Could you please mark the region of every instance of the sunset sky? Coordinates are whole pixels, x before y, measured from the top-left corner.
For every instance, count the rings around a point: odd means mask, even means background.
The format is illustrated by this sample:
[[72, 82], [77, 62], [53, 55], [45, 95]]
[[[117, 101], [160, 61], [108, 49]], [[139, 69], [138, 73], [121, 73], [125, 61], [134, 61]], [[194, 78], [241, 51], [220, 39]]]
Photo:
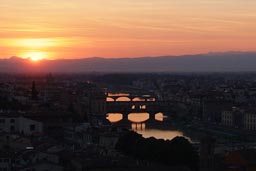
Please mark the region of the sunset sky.
[[256, 0], [71, 0], [0, 0], [0, 58], [7, 58], [11, 56], [30, 57], [51, 59], [66, 58], [78, 58], [98, 56], [103, 57], [129, 57], [150, 56], [173, 55], [204, 53], [215, 51], [256, 51]]

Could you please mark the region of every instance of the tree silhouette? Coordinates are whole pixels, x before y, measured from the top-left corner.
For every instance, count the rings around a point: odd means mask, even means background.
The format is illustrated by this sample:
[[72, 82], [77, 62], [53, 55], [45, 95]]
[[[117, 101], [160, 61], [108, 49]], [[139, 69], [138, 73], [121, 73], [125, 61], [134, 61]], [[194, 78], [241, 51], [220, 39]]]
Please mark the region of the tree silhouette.
[[166, 140], [159, 140], [152, 137], [150, 138], [144, 138], [140, 135], [132, 131], [129, 131], [120, 138], [116, 146], [116, 149], [123, 153], [127, 155], [132, 156], [137, 159], [144, 160], [161, 163], [165, 165], [172, 166], [184, 166], [188, 168], [193, 171], [198, 171], [198, 166], [199, 160], [198, 153], [194, 149], [192, 145], [188, 140], [183, 137], [177, 137], [171, 140], [172, 141]]

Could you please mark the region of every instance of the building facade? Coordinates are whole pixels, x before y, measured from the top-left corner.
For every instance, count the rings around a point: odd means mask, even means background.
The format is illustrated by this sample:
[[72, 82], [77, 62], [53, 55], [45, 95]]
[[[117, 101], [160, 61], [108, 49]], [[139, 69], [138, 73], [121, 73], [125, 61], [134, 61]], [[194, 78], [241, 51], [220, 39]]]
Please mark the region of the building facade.
[[245, 129], [250, 130], [256, 130], [256, 113], [254, 112], [246, 112], [245, 115], [244, 121]]
[[5, 132], [12, 133], [20, 133], [26, 135], [31, 135], [35, 133], [42, 133], [43, 131], [43, 125], [41, 122], [37, 121], [27, 118], [20, 116], [1, 116], [0, 119], [0, 130]]

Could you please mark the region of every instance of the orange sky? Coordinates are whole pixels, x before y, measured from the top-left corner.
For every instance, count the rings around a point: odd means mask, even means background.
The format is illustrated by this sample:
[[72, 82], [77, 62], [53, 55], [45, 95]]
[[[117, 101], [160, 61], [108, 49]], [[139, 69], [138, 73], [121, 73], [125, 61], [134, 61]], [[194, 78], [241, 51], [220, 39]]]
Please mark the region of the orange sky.
[[256, 51], [256, 0], [89, 0], [44, 0], [40, 1], [32, 0], [0, 0], [0, 58], [6, 58], [11, 56], [32, 57], [53, 59], [60, 58], [76, 58], [97, 56], [106, 57], [126, 57], [149, 56], [172, 55], [203, 53], [211, 51]]

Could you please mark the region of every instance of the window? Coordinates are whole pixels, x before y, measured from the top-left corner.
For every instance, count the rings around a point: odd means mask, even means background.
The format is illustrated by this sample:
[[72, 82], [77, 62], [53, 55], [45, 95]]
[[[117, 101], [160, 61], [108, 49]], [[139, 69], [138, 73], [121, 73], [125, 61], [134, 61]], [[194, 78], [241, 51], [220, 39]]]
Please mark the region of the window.
[[14, 126], [10, 126], [10, 130], [11, 132], [15, 131], [15, 127]]
[[10, 122], [11, 123], [15, 123], [15, 119], [11, 119]]
[[33, 124], [34, 125], [30, 125], [30, 131], [35, 131], [35, 125]]

